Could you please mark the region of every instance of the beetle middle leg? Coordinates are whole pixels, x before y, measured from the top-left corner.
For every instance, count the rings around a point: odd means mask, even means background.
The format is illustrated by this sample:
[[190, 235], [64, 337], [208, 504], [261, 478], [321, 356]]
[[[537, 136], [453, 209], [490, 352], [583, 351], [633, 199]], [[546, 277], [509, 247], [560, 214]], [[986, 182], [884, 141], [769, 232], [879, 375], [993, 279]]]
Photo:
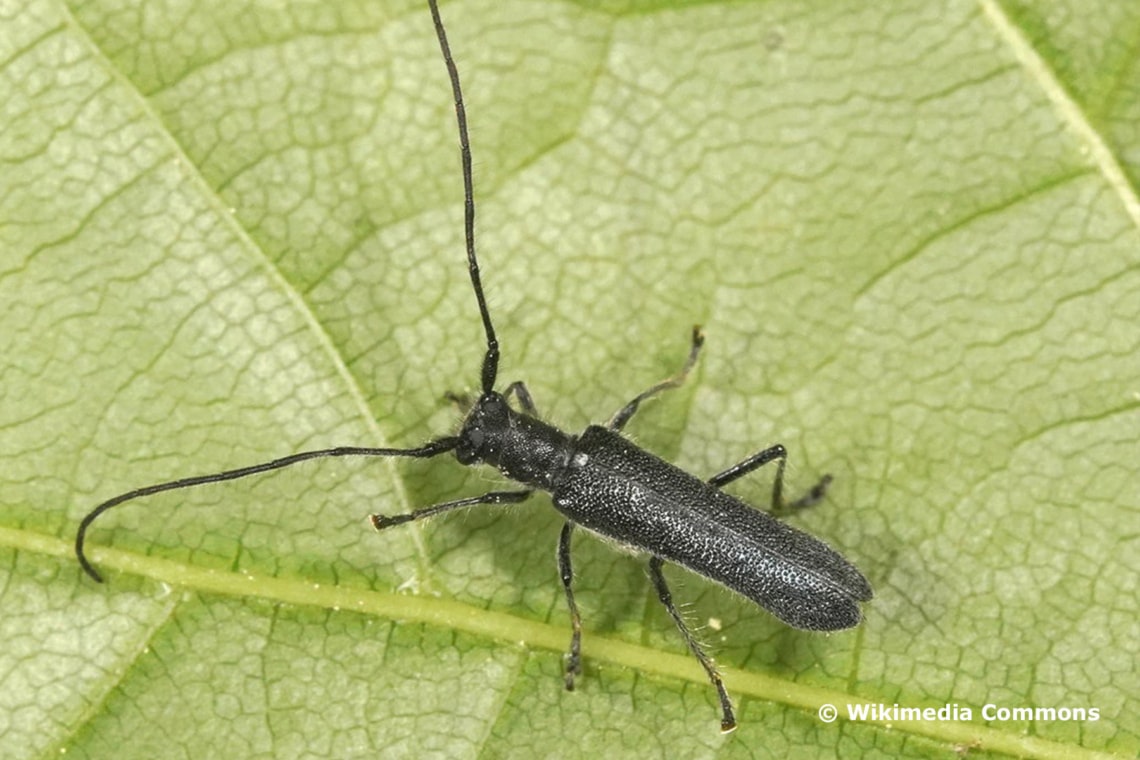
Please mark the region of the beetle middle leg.
[[693, 326], [690, 351], [684, 366], [677, 374], [658, 383], [639, 394], [614, 415], [606, 425], [611, 429], [619, 432], [638, 410], [642, 402], [667, 390], [681, 386], [696, 363], [705, 338], [699, 326]]
[[558, 559], [559, 573], [564, 589], [570, 613], [572, 632], [570, 647], [566, 657], [565, 674], [564, 672], [566, 690], [574, 691], [575, 679], [581, 672], [581, 620], [578, 608], [573, 595], [572, 584], [573, 577], [571, 561], [571, 539], [574, 523], [568, 520], [561, 530], [558, 549]]
[[811, 506], [822, 500], [832, 479], [830, 474], [825, 475], [803, 496], [791, 502], [785, 502], [783, 494], [783, 485], [787, 455], [785, 447], [781, 444], [776, 444], [761, 451], [709, 478], [707, 482], [715, 488], [719, 488], [743, 476], [774, 460], [778, 462], [771, 500], [771, 511], [776, 513], [787, 512]]
[[649, 566], [651, 577], [660, 600], [670, 615], [692, 653], [701, 664], [717, 691], [721, 706], [722, 714], [721, 729], [723, 733], [731, 732], [736, 726], [734, 711], [721, 677], [712, 660], [705, 652], [686, 625], [680, 613], [672, 601], [672, 596], [662, 571], [663, 559], [653, 556], [650, 560]]

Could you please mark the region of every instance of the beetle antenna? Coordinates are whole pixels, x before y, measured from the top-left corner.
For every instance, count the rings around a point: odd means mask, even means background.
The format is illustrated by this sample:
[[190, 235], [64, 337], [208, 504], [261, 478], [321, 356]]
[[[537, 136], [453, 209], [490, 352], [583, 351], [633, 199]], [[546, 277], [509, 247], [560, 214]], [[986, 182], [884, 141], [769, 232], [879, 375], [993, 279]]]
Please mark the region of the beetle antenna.
[[356, 447], [340, 447], [302, 452], [258, 464], [211, 474], [177, 479], [140, 488], [118, 495], [98, 505], [83, 518], [76, 533], [75, 552], [79, 562], [85, 572], [98, 583], [103, 581], [101, 574], [97, 571], [87, 557], [84, 548], [87, 531], [94, 521], [109, 509], [144, 496], [206, 484], [233, 480], [284, 468], [311, 459], [354, 456], [430, 458], [454, 449], [458, 444], [458, 437], [449, 436], [437, 439], [419, 447], [408, 449]]
[[482, 393], [489, 393], [493, 390], [497, 375], [499, 355], [499, 347], [483, 291], [475, 248], [474, 233], [475, 211], [471, 152], [465, 110], [458, 71], [452, 55], [436, 0], [428, 0], [439, 44], [447, 69], [453, 93], [458, 127], [465, 198], [465, 238], [469, 272], [487, 339], [487, 348], [482, 369]]
[[[95, 581], [102, 582], [102, 578], [85, 554], [86, 533], [97, 518], [112, 508], [133, 500], [163, 492], [238, 479], [291, 466], [312, 459], [349, 456], [430, 458], [455, 449], [459, 441], [457, 437], [443, 437], [416, 448], [407, 449], [344, 447], [307, 451], [249, 466], [206, 475], [178, 479], [148, 486], [120, 494], [98, 505], [83, 518], [76, 533], [75, 552], [82, 569]], [[474, 240], [475, 207], [474, 203], [472, 162], [465, 110], [458, 71], [451, 52], [436, 0], [428, 0], [439, 44], [448, 72], [454, 98], [460, 142], [465, 201], [465, 238], [469, 272], [487, 339], [487, 349], [482, 366], [482, 386], [484, 394], [493, 391], [498, 369], [499, 347], [483, 291]]]

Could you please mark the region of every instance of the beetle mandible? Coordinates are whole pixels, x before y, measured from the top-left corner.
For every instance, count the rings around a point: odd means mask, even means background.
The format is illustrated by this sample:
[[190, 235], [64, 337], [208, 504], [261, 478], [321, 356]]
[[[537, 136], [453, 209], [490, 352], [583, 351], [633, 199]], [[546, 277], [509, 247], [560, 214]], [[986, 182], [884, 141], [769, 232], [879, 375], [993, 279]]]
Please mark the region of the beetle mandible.
[[[129, 491], [101, 503], [83, 518], [76, 533], [75, 551], [82, 567], [96, 582], [103, 580], [84, 553], [85, 537], [93, 522], [106, 511], [127, 501], [162, 492], [247, 477], [319, 458], [353, 456], [431, 458], [451, 451], [463, 465], [489, 464], [525, 487], [455, 500], [396, 516], [373, 515], [370, 519], [377, 530], [475, 505], [519, 503], [540, 490], [549, 492], [556, 509], [566, 517], [558, 542], [557, 562], [571, 618], [571, 640], [565, 664], [565, 687], [571, 691], [581, 670], [581, 620], [572, 589], [571, 540], [576, 525], [649, 556], [649, 574], [658, 597], [716, 689], [721, 707], [721, 731], [730, 732], [737, 726], [733, 707], [717, 668], [687, 626], [673, 601], [661, 566], [673, 562], [743, 595], [794, 628], [818, 631], [840, 630], [857, 625], [862, 617], [859, 603], [872, 599], [872, 588], [861, 572], [828, 545], [723, 492], [721, 487], [773, 461], [777, 464], [771, 500], [773, 511], [811, 505], [821, 500], [831, 479], [827, 475], [801, 499], [786, 503], [782, 488], [787, 454], [783, 445], [772, 445], [704, 481], [634, 445], [619, 433], [646, 400], [681, 384], [697, 360], [704, 339], [698, 327], [693, 330], [688, 358], [679, 373], [638, 394], [604, 425], [592, 425], [579, 435], [568, 434], [539, 419], [534, 401], [523, 382], [513, 382], [503, 392], [495, 391], [500, 349], [483, 290], [474, 241], [475, 209], [470, 145], [460, 81], [436, 0], [427, 0], [453, 92], [460, 143], [465, 202], [465, 241], [469, 272], [487, 343], [481, 371], [481, 396], [473, 403], [457, 435], [440, 437], [414, 449], [341, 447], [303, 452], [251, 466], [164, 482]], [[519, 409], [508, 403], [513, 395]]]

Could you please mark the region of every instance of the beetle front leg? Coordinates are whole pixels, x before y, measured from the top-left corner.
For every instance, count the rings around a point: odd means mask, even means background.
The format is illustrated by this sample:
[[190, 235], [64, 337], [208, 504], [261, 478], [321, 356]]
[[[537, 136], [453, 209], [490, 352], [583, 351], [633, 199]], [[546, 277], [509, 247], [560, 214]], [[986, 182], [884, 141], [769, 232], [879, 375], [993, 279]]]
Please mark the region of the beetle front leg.
[[503, 393], [504, 397], [509, 399], [512, 394], [516, 396], [520, 405], [525, 413], [533, 417], [538, 417], [538, 412], [531, 395], [525, 384], [521, 381], [516, 381], [511, 383]]
[[394, 526], [421, 519], [429, 518], [451, 510], [484, 504], [512, 504], [522, 502], [534, 493], [533, 489], [526, 490], [489, 492], [478, 496], [455, 500], [416, 510], [410, 513], [392, 516], [387, 516], [376, 514], [370, 515], [370, 520], [376, 530], [383, 530]]

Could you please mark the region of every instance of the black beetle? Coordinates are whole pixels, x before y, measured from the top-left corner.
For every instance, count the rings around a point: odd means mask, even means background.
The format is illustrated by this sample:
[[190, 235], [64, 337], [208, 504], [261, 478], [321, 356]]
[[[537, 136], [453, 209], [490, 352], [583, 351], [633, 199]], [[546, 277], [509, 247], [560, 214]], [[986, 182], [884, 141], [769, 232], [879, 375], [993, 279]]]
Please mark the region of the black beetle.
[[[809, 506], [821, 500], [831, 478], [827, 475], [803, 498], [785, 504], [782, 492], [787, 451], [781, 444], [770, 446], [704, 481], [636, 446], [618, 433], [646, 399], [681, 384], [696, 361], [704, 339], [698, 327], [693, 330], [690, 353], [680, 373], [638, 394], [604, 426], [592, 425], [579, 435], [568, 434], [538, 419], [537, 409], [523, 382], [514, 382], [502, 393], [495, 390], [500, 349], [484, 296], [474, 242], [474, 205], [470, 147], [459, 77], [435, 0], [428, 1], [455, 99], [465, 194], [465, 238], [469, 271], [487, 341], [481, 376], [481, 395], [473, 404], [459, 432], [411, 449], [342, 447], [304, 452], [248, 467], [170, 481], [133, 490], [102, 503], [84, 517], [77, 531], [75, 550], [82, 568], [96, 581], [103, 580], [84, 554], [85, 534], [95, 519], [116, 505], [150, 494], [246, 477], [317, 458], [351, 456], [431, 458], [452, 450], [462, 465], [488, 464], [527, 487], [451, 501], [397, 516], [371, 516], [377, 530], [473, 505], [520, 503], [538, 490], [550, 492], [554, 506], [567, 518], [558, 544], [558, 565], [571, 615], [572, 634], [565, 672], [566, 687], [571, 690], [580, 671], [581, 621], [572, 591], [571, 536], [576, 524], [648, 556], [650, 573], [659, 598], [717, 690], [722, 710], [721, 731], [729, 732], [737, 726], [732, 705], [716, 667], [689, 630], [676, 607], [661, 569], [666, 560], [705, 576], [750, 599], [793, 627], [821, 632], [857, 626], [861, 618], [859, 603], [872, 599], [872, 588], [860, 571], [823, 542], [747, 505], [719, 488], [771, 461], [778, 462], [772, 496], [772, 510]], [[514, 395], [521, 411], [507, 403]]]

